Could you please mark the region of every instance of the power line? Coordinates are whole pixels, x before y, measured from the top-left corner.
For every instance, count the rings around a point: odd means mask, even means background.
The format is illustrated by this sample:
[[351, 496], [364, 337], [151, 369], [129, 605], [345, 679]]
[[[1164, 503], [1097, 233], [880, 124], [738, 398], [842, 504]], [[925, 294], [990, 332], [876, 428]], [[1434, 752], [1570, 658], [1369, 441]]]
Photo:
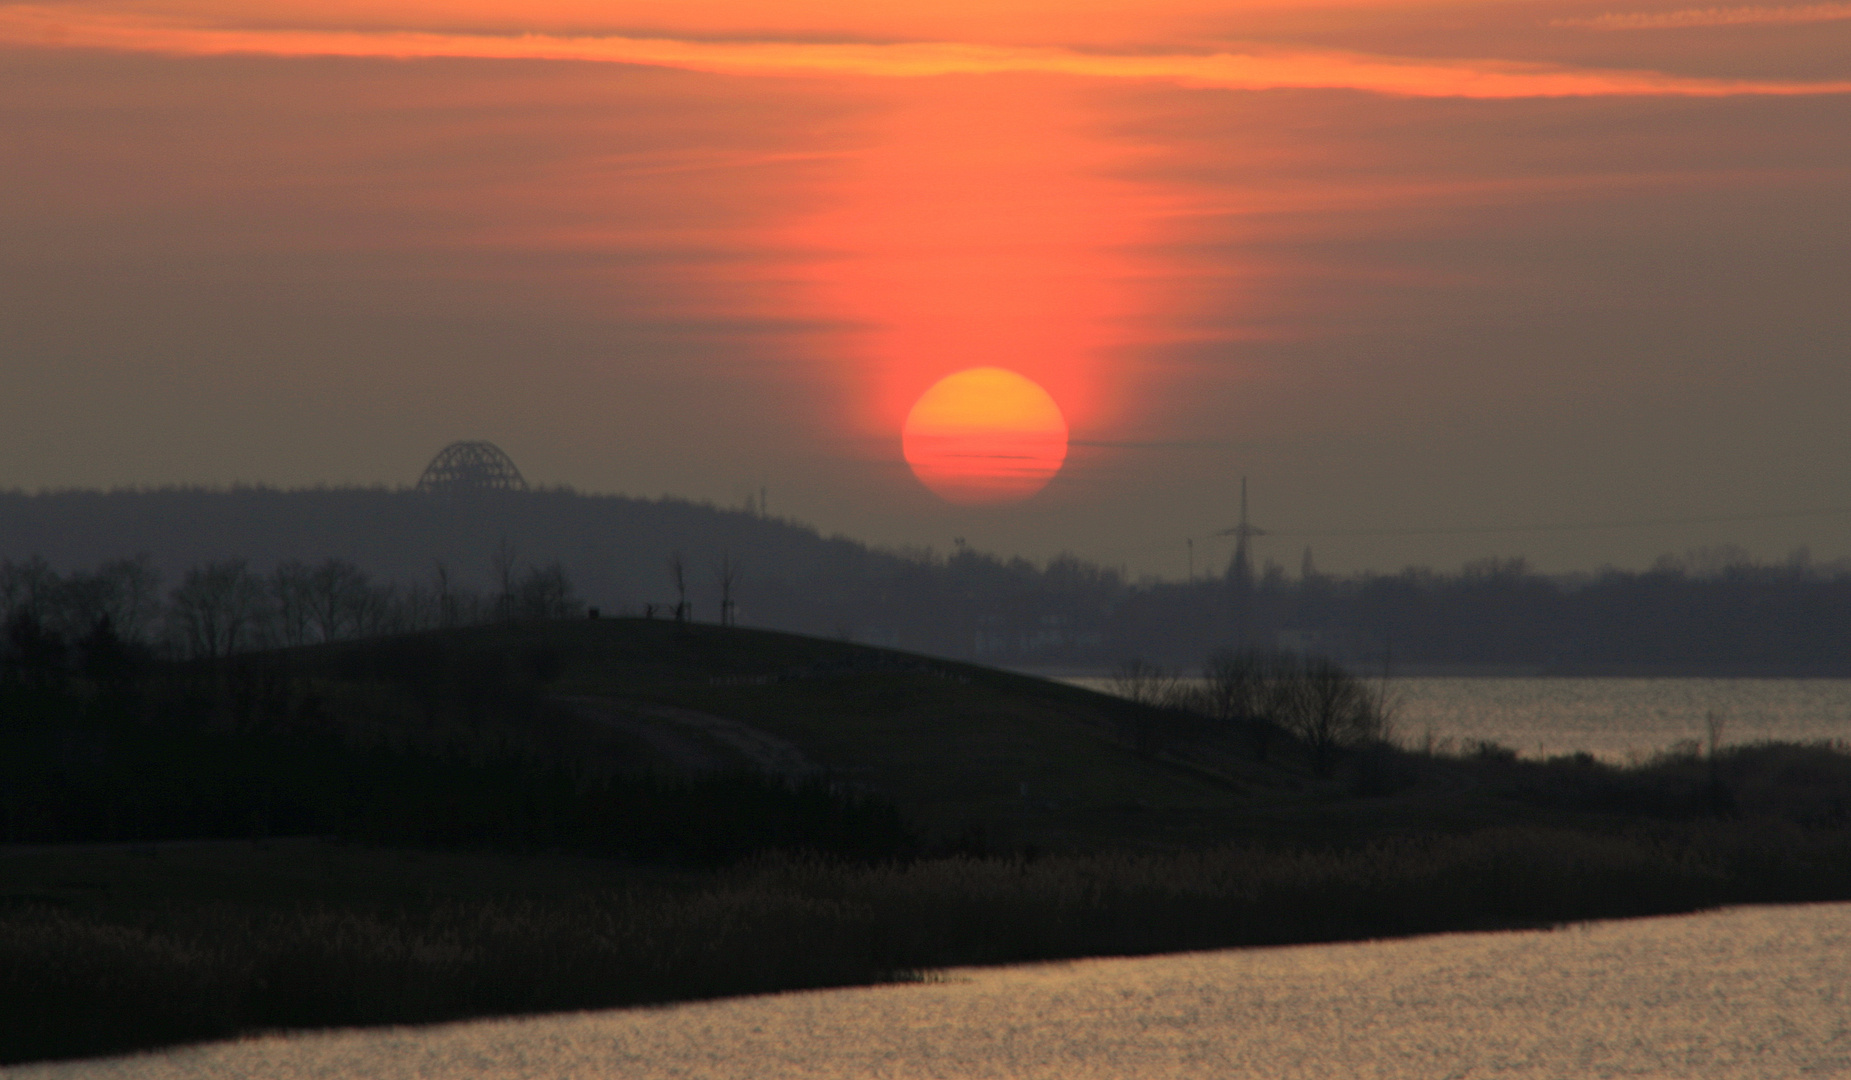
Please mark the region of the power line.
[[[1526, 525], [1509, 525], [1297, 530], [1249, 528], [1248, 536], [1303, 539], [1522, 534], [1612, 530], [1706, 524], [1720, 524], [1803, 519], [1851, 515], [1851, 505], [1768, 512], [1574, 522], [1557, 522]], [[1242, 529], [1237, 527], [1186, 539], [1192, 563], [1194, 539], [1239, 538]], [[1173, 541], [1152, 541], [1142, 544], [1130, 545], [1122, 550], [1146, 551], [1169, 548]]]
[[[1506, 526], [1484, 526], [1389, 528], [1321, 530], [1251, 530], [1248, 536], [1263, 535], [1278, 538], [1316, 539], [1453, 535], [1487, 535], [1610, 530], [1688, 525], [1787, 520], [1851, 515], [1851, 506], [1770, 512], [1717, 515]], [[1122, 546], [1114, 550], [1147, 551], [1170, 548], [1174, 541], [1151, 541], [1146, 543]], [[1200, 539], [1239, 537], [1239, 526], [1210, 533]], [[1193, 564], [1193, 538], [1187, 538], [1188, 554]]]
[[1562, 522], [1527, 525], [1350, 529], [1344, 530], [1269, 530], [1269, 534], [1276, 537], [1315, 538], [1419, 536], [1440, 535], [1480, 535], [1611, 530], [1687, 525], [1786, 520], [1820, 517], [1851, 515], [1851, 506], [1773, 512], [1581, 522]]

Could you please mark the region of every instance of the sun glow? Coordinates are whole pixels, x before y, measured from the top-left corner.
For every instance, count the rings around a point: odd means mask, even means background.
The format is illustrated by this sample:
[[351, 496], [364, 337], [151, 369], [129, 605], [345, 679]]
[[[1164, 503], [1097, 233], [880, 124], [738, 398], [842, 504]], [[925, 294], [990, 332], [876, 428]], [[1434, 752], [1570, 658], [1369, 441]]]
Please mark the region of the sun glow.
[[902, 433], [903, 455], [917, 477], [928, 488], [948, 502], [970, 505], [1016, 502], [1038, 493], [1062, 467], [1067, 451], [1068, 429], [1064, 416], [1052, 397], [1036, 383], [1014, 372], [994, 367], [979, 367], [958, 372], [938, 381], [919, 398], [907, 416]]
[[[793, 220], [786, 243], [817, 254], [799, 268], [807, 300], [820, 317], [849, 329], [839, 339], [844, 369], [852, 374], [846, 420], [871, 459], [891, 468], [896, 433], [913, 473], [931, 490], [954, 504], [1003, 503], [1032, 496], [1066, 461], [1066, 432], [1110, 428], [1135, 395], [1126, 391], [1127, 372], [1113, 362], [1136, 336], [1147, 300], [1138, 285], [1150, 276], [1139, 253], [1152, 211], [1140, 186], [1114, 175], [1125, 155], [1095, 132], [1083, 95], [1071, 86], [1009, 76], [884, 86], [854, 154], [824, 182], [818, 212]], [[939, 391], [927, 389], [961, 369], [986, 369], [1016, 380], [1043, 402], [1030, 429], [1053, 433], [1026, 450], [928, 450], [919, 422], [942, 413], [918, 410]], [[1029, 468], [975, 465], [993, 454], [1025, 453]]]

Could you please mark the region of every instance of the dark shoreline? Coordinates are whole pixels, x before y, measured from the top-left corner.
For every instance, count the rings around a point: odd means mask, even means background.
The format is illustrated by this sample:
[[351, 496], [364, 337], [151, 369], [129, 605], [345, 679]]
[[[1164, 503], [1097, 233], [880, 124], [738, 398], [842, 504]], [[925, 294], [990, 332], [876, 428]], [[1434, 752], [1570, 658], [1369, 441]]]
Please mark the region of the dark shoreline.
[[[1851, 663], [1824, 668], [1819, 665], [1735, 665], [1731, 667], [1676, 665], [1639, 665], [1635, 663], [1557, 667], [1543, 663], [1408, 663], [1388, 672], [1388, 678], [1796, 678], [1817, 678], [1833, 680], [1851, 679]], [[1076, 667], [1006, 667], [1000, 670], [1060, 682], [1074, 678], [1112, 679], [1111, 669], [1083, 669]], [[1353, 668], [1365, 678], [1381, 678], [1381, 672], [1369, 670], [1366, 664]]]
[[[1716, 679], [1806, 679], [1839, 680], [1851, 679], [1851, 665], [1686, 665], [1592, 664], [1570, 665], [1524, 664], [1424, 664], [1396, 664], [1388, 674], [1389, 678], [1448, 678], [1471, 679], [1539, 678]], [[1110, 680], [1113, 672], [1108, 668], [1006, 666], [1003, 670], [1032, 677], [1060, 681], [1071, 679]], [[1363, 663], [1352, 667], [1364, 678], [1380, 678], [1382, 673]]]

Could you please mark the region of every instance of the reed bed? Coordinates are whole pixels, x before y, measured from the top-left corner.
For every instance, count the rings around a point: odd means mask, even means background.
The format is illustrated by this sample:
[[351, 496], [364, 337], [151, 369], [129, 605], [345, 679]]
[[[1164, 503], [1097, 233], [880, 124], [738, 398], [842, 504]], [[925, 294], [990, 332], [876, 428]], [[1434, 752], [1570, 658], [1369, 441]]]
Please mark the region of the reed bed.
[[646, 1004], [730, 995], [917, 979], [951, 966], [1354, 939], [1684, 911], [1722, 904], [1851, 898], [1851, 832], [1713, 820], [1610, 835], [1526, 829], [1382, 842], [1348, 851], [1275, 851], [1249, 847], [1169, 854], [1110, 853], [1033, 859], [948, 857], [869, 867], [806, 857], [766, 856], [679, 888], [643, 887], [393, 905], [228, 903], [150, 910], [130, 921], [35, 903], [0, 911], [0, 1061], [83, 1056], [281, 1028], [417, 1023], [473, 1017]]

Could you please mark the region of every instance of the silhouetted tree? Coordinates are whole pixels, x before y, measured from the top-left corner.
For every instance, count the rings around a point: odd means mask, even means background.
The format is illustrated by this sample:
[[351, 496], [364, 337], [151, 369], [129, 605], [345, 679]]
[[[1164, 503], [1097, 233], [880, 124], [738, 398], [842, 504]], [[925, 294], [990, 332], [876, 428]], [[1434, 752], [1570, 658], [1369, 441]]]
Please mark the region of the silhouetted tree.
[[30, 607], [20, 605], [6, 618], [3, 651], [0, 655], [0, 672], [6, 679], [38, 690], [53, 689], [65, 682], [68, 647], [61, 635], [46, 625]]
[[161, 615], [160, 594], [160, 575], [148, 554], [144, 552], [132, 558], [116, 560], [103, 564], [96, 575], [112, 582], [109, 605], [103, 613], [108, 616], [113, 633], [123, 642], [134, 643], [143, 641], [151, 626]]
[[0, 561], [0, 616], [8, 618], [21, 611], [29, 612], [42, 624], [52, 620], [63, 581], [42, 557], [35, 555], [23, 562]]
[[361, 632], [369, 617], [369, 605], [374, 603], [369, 575], [353, 564], [330, 557], [316, 565], [307, 575], [304, 597], [307, 617], [322, 641], [330, 641]]
[[543, 567], [531, 567], [520, 582], [518, 611], [522, 618], [538, 620], [565, 618], [577, 614], [579, 603], [573, 593], [572, 585], [561, 563], [555, 559]]
[[1304, 743], [1312, 755], [1313, 769], [1322, 775], [1330, 775], [1341, 752], [1377, 742], [1385, 735], [1386, 719], [1375, 697], [1362, 682], [1334, 662], [1324, 658], [1302, 659], [1293, 677], [1279, 680], [1275, 685], [1275, 700], [1271, 705], [1274, 720]]
[[675, 618], [676, 622], [687, 622], [691, 617], [691, 609], [686, 597], [686, 573], [684, 560], [681, 552], [678, 550], [672, 553], [668, 561], [668, 573], [677, 595]]
[[435, 562], [431, 603], [434, 609], [431, 616], [436, 626], [445, 627], [455, 627], [478, 621], [482, 616], [483, 599], [474, 592], [457, 587], [446, 565], [440, 560]]
[[715, 574], [720, 588], [721, 600], [720, 605], [722, 626], [730, 626], [736, 623], [733, 592], [739, 576], [738, 568], [732, 561], [729, 554], [723, 553], [715, 568]]
[[1266, 760], [1279, 729], [1276, 715], [1290, 696], [1289, 685], [1298, 675], [1297, 658], [1276, 650], [1247, 648], [1219, 650], [1204, 664], [1204, 686], [1201, 693], [1202, 711], [1234, 732], [1245, 732], [1257, 759]]
[[505, 621], [515, 616], [518, 560], [517, 548], [504, 536], [499, 542], [491, 558], [492, 579], [497, 590], [495, 601], [497, 617]]
[[140, 658], [136, 647], [123, 639], [115, 632], [112, 620], [105, 613], [78, 643], [79, 667], [84, 676], [106, 691], [120, 693], [128, 690], [132, 686]]
[[266, 612], [266, 589], [241, 558], [211, 563], [189, 571], [171, 596], [169, 608], [176, 635], [191, 656], [203, 658], [228, 656], [250, 643], [254, 630], [260, 629]]
[[307, 642], [312, 620], [311, 614], [312, 570], [300, 561], [290, 560], [278, 564], [269, 576], [268, 585], [273, 612], [273, 622], [280, 642], [287, 646], [298, 646]]
[[1130, 658], [1115, 666], [1110, 677], [1113, 692], [1119, 696], [1139, 704], [1157, 707], [1168, 707], [1176, 704], [1181, 677], [1175, 671], [1139, 658]]
[[106, 574], [86, 573], [80, 571], [67, 574], [52, 595], [52, 602], [40, 613], [54, 628], [67, 637], [78, 637], [85, 633], [116, 606], [119, 583]]
[[353, 604], [352, 633], [363, 638], [406, 630], [406, 613], [398, 586], [390, 582], [375, 584], [363, 578], [361, 584], [351, 593]]

